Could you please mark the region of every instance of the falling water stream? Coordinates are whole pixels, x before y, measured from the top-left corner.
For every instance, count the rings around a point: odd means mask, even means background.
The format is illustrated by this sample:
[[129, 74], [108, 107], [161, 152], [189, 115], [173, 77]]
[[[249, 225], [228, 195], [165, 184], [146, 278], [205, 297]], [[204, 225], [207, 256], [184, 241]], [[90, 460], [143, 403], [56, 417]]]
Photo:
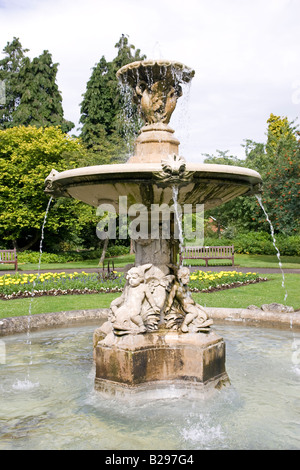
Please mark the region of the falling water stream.
[[[32, 289], [27, 318], [27, 325], [26, 342], [28, 349], [29, 355], [29, 359], [27, 367], [27, 377], [23, 380], [17, 380], [13, 387], [16, 389], [30, 389], [35, 387], [40, 384], [37, 382], [32, 382], [30, 379], [30, 368], [32, 364], [33, 360], [32, 353], [31, 330], [31, 320], [32, 304], [34, 296], [34, 290], [36, 283], [36, 278], [32, 285]], [[43, 222], [41, 231], [41, 235], [39, 249], [39, 258], [37, 274], [37, 280], [40, 275], [40, 270], [42, 257], [44, 236], [44, 231], [50, 206], [53, 198], [50, 196], [46, 210]]]
[[263, 211], [267, 221], [269, 224], [274, 248], [275, 248], [278, 260], [278, 264], [282, 275], [282, 287], [285, 291], [284, 302], [286, 302], [288, 295], [285, 285], [285, 276], [284, 272], [282, 268], [282, 264], [280, 256], [280, 252], [276, 244], [276, 240], [273, 226], [266, 211], [262, 202], [262, 199], [260, 195], [256, 194], [256, 197], [259, 203], [261, 208]]
[[[178, 235], [179, 243], [179, 258], [181, 261], [181, 255], [184, 244], [184, 240], [182, 228], [182, 222], [181, 211], [179, 214], [178, 203], [178, 188], [176, 185], [172, 185], [172, 193], [174, 212], [177, 224]], [[175, 229], [175, 233], [176, 235], [176, 231]]]

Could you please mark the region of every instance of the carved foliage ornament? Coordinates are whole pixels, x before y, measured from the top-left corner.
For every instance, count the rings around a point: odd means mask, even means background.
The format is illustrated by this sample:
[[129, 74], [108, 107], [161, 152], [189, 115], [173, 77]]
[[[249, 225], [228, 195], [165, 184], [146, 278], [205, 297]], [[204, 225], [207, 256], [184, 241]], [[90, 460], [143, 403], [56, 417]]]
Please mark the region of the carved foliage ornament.
[[186, 162], [184, 158], [174, 153], [169, 155], [161, 160], [162, 170], [161, 172], [155, 172], [154, 174], [157, 179], [164, 183], [179, 183], [190, 182], [194, 172], [190, 171], [186, 171]]

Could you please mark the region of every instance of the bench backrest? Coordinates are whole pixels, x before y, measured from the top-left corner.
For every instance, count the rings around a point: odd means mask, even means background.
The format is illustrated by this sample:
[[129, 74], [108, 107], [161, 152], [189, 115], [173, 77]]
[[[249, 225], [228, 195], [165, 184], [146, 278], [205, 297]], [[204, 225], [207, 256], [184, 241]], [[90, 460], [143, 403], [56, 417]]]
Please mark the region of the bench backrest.
[[201, 246], [203, 247], [191, 246], [183, 247], [182, 252], [182, 257], [189, 256], [189, 258], [196, 258], [200, 256], [205, 257], [209, 257], [222, 258], [232, 256], [234, 253], [234, 245], [230, 246]]
[[11, 250], [0, 250], [0, 262], [7, 262], [11, 261], [13, 262], [15, 261], [17, 256], [16, 251], [15, 249]]

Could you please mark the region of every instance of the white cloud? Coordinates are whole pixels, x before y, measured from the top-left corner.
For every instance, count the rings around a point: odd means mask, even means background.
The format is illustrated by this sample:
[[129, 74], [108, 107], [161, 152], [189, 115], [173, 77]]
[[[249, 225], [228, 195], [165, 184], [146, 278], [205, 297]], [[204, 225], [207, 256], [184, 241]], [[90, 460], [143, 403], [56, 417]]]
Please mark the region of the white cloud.
[[299, 115], [299, 104], [293, 97], [297, 91], [293, 86], [300, 78], [300, 32], [298, 24], [300, 4], [297, 0], [203, 0], [154, 0], [150, 2], [141, 0], [84, 0], [28, 0], [0, 0], [0, 49], [15, 36], [19, 37], [23, 46], [29, 48], [31, 57], [38, 56], [45, 48], [50, 51], [55, 62], [59, 62], [58, 84], [63, 96], [65, 117], [78, 123], [80, 113], [79, 106], [92, 68], [103, 55], [110, 61], [115, 55], [114, 45], [123, 33], [129, 35], [129, 40], [149, 58], [163, 58], [180, 61], [195, 69], [196, 73], [191, 86], [189, 109], [189, 118], [180, 129], [175, 127], [176, 122], [184, 122], [185, 118], [174, 116], [174, 129], [182, 143], [182, 152], [187, 159], [201, 161], [201, 153], [214, 153], [216, 149], [227, 150], [240, 156], [244, 153], [241, 145], [246, 138], [261, 141], [265, 140], [266, 121], [270, 113], [286, 115], [292, 120]]

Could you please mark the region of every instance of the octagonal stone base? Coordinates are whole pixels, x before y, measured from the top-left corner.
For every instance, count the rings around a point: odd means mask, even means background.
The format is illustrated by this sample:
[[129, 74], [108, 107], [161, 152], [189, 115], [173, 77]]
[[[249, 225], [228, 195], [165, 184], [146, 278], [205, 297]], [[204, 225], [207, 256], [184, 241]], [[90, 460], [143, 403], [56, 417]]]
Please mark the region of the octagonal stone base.
[[181, 393], [202, 392], [221, 387], [230, 383], [225, 368], [225, 344], [222, 338], [212, 331], [208, 334], [194, 333], [184, 333], [167, 330], [160, 330], [151, 333], [118, 337], [109, 335], [96, 346], [96, 368], [95, 389], [112, 394], [123, 394], [141, 392], [157, 392], [157, 396], [162, 396], [164, 389], [169, 397], [171, 388], [176, 396], [177, 391]]

